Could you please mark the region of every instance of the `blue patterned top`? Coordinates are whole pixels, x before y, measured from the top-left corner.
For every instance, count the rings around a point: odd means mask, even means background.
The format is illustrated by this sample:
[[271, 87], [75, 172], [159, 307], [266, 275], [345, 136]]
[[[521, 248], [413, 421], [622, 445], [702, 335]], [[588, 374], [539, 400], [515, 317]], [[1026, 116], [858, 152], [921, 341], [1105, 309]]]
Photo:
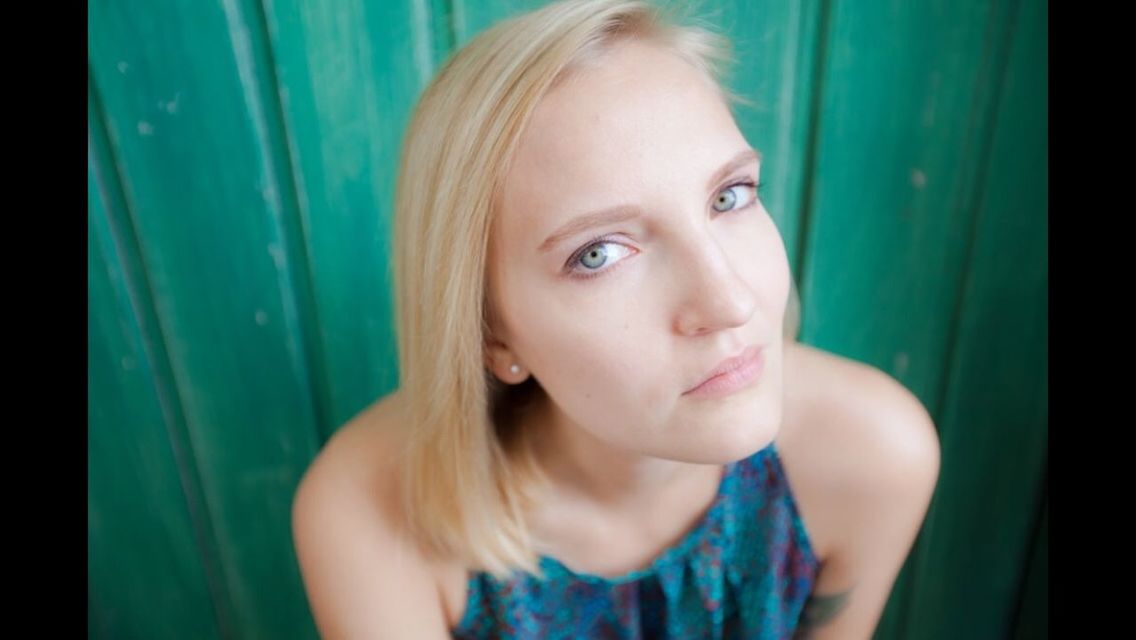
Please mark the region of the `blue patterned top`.
[[818, 565], [774, 444], [769, 445], [746, 459], [726, 465], [715, 501], [696, 526], [674, 545], [663, 552], [649, 567], [613, 579], [575, 572], [551, 557], [540, 557], [544, 581], [521, 571], [505, 581], [483, 572], [470, 574], [465, 614], [451, 635], [457, 639], [620, 639], [790, 639], [816, 579]]

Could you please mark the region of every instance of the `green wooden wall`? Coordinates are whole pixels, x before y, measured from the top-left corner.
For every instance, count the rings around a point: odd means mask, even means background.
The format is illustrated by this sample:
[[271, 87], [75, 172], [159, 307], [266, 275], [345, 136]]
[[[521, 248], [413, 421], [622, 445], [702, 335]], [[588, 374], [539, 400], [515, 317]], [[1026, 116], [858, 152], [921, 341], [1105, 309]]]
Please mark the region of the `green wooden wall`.
[[[88, 7], [88, 380], [88, 635], [92, 638], [315, 638], [288, 530], [291, 496], [304, 468], [335, 428], [398, 382], [388, 262], [393, 188], [401, 135], [420, 90], [449, 53], [499, 18], [545, 3], [531, 0], [90, 0]], [[765, 201], [784, 235], [803, 303], [802, 341], [878, 366], [916, 392], [936, 418], [943, 447], [942, 475], [928, 518], [889, 603], [876, 638], [1047, 638], [1048, 232], [1048, 0], [882, 2], [878, 0], [702, 0], [700, 13], [732, 37], [740, 63], [730, 72], [729, 85], [754, 103], [737, 114], [745, 135], [764, 153]]]

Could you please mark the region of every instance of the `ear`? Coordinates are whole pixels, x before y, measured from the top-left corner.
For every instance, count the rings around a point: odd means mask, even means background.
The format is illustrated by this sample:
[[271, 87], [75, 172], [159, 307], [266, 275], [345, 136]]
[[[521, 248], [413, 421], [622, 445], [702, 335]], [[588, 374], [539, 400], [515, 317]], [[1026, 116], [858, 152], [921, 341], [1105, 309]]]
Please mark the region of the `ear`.
[[505, 384], [519, 384], [525, 381], [529, 375], [528, 370], [508, 345], [504, 342], [492, 335], [487, 335], [484, 349], [485, 353], [485, 367]]

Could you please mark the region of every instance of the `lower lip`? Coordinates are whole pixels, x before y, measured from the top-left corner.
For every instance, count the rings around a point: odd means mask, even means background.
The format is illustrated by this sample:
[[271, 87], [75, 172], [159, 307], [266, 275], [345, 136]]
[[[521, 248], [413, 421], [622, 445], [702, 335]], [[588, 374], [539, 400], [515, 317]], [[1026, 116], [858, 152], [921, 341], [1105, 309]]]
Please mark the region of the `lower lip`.
[[685, 396], [697, 398], [716, 398], [729, 395], [748, 386], [759, 378], [764, 368], [764, 350], [757, 350], [754, 355], [733, 371], [713, 377], [694, 389], [684, 393]]

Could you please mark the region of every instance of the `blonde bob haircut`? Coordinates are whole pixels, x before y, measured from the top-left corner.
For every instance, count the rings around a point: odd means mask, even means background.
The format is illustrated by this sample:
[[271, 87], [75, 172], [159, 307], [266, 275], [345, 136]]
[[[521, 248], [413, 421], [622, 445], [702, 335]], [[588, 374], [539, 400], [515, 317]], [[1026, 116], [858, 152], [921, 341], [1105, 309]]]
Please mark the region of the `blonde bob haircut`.
[[728, 103], [739, 101], [721, 87], [721, 66], [729, 60], [727, 40], [702, 27], [679, 26], [678, 16], [638, 0], [586, 0], [560, 2], [500, 23], [474, 38], [447, 62], [425, 90], [411, 118], [404, 141], [396, 187], [393, 259], [402, 406], [407, 410], [400, 423], [406, 445], [400, 465], [403, 507], [410, 535], [428, 557], [461, 561], [465, 566], [503, 576], [520, 569], [539, 575], [538, 557], [523, 518], [544, 480], [522, 431], [510, 428], [515, 408], [543, 391], [533, 378], [520, 385], [504, 385], [487, 369], [487, 342], [493, 322], [487, 273], [491, 237], [502, 186], [512, 155], [537, 104], [553, 85], [580, 67], [597, 61], [611, 46], [628, 39], [648, 41], [673, 52], [713, 79]]

